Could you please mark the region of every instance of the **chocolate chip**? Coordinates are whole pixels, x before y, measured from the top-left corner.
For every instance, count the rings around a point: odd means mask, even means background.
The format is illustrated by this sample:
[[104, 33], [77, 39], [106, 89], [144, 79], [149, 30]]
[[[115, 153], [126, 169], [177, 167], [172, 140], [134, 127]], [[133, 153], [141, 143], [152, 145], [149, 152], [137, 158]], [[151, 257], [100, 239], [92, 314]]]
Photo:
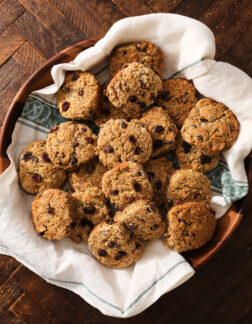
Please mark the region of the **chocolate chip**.
[[134, 95], [130, 95], [132, 96], [129, 96], [128, 100], [133, 103], [137, 101], [137, 97]]
[[208, 122], [208, 120], [204, 118], [200, 118], [201, 121], [204, 122]]
[[27, 152], [23, 155], [23, 159], [26, 161], [31, 159], [32, 157], [32, 152]]
[[141, 47], [140, 49], [137, 45], [136, 48], [136, 50], [139, 52], [141, 52]]
[[53, 214], [54, 212], [54, 208], [50, 206], [48, 206], [47, 209], [47, 213], [49, 214]]
[[153, 100], [155, 100], [156, 97], [154, 93], [151, 93], [150, 95], [150, 99]]
[[137, 250], [141, 248], [141, 244], [137, 243], [135, 243], [135, 246]]
[[114, 222], [114, 220], [112, 219], [106, 219], [105, 222], [107, 224], [113, 224]]
[[81, 131], [85, 133], [86, 131], [87, 133], [87, 128], [83, 127], [82, 126]]
[[138, 177], [139, 176], [142, 176], [143, 174], [143, 172], [141, 170], [137, 172]]
[[63, 101], [62, 108], [62, 109], [64, 112], [68, 110], [70, 105], [69, 102], [65, 101], [64, 103]]
[[123, 257], [128, 255], [127, 254], [125, 251], [119, 251], [115, 258], [115, 260], [119, 260]]
[[136, 230], [138, 227], [138, 225], [133, 223], [128, 223], [130, 224], [125, 224], [126, 229], [130, 231]]
[[114, 190], [110, 193], [113, 195], [118, 195], [119, 191], [117, 189], [115, 190]]
[[107, 253], [105, 250], [101, 249], [98, 250], [98, 254], [100, 257], [104, 257], [108, 254]]
[[117, 246], [116, 242], [112, 241], [110, 242], [106, 245], [110, 248], [116, 248]]
[[140, 192], [142, 188], [141, 189], [141, 185], [138, 181], [134, 181], [133, 186], [136, 192]]
[[146, 104], [143, 102], [138, 102], [139, 107], [143, 110], [146, 110], [147, 108]]
[[72, 81], [76, 81], [80, 76], [76, 74], [74, 74], [72, 78]]
[[147, 212], [151, 213], [152, 211], [150, 207], [148, 207], [146, 208]]
[[84, 213], [87, 214], [94, 214], [95, 212], [95, 207], [93, 205], [89, 204], [89, 205], [83, 208]]
[[88, 143], [89, 144], [93, 144], [94, 143], [94, 139], [91, 137], [87, 137], [85, 138]]
[[129, 136], [129, 141], [134, 144], [136, 143], [136, 138], [132, 135]]
[[76, 222], [72, 222], [71, 224], [71, 228], [74, 229], [77, 225], [77, 223]]
[[124, 127], [124, 129], [127, 128], [127, 123], [126, 123], [123, 121], [121, 125], [123, 129]]
[[192, 197], [195, 199], [198, 199], [200, 197], [200, 193], [196, 192], [197, 193], [193, 193]]
[[191, 149], [191, 145], [185, 141], [184, 140], [181, 144], [182, 148], [183, 146], [184, 152], [185, 153], [189, 153]]
[[155, 188], [158, 190], [160, 190], [162, 187], [162, 183], [159, 179], [155, 184]]
[[202, 155], [200, 158], [200, 163], [203, 165], [210, 162], [211, 161], [211, 157], [207, 155]]
[[50, 133], [53, 133], [58, 130], [58, 126], [56, 125], [52, 127], [51, 126]]
[[197, 139], [202, 140], [203, 140], [203, 138], [200, 134], [199, 136], [198, 134]]
[[48, 154], [46, 153], [48, 152], [43, 152], [42, 154], [42, 158], [44, 162], [48, 162], [47, 163], [51, 161], [49, 158]]
[[150, 230], [155, 230], [160, 226], [158, 224], [154, 224], [154, 225], [150, 227]]
[[141, 88], [146, 89], [146, 83], [142, 80], [140, 79], [139, 81], [141, 85]]
[[170, 95], [170, 92], [168, 91], [161, 91], [161, 98], [164, 100], [168, 100]]
[[127, 54], [127, 51], [125, 50], [124, 49], [122, 54], [125, 55]]
[[168, 208], [171, 208], [173, 205], [173, 201], [170, 199], [168, 199], [167, 204]]
[[105, 146], [104, 153], [113, 153], [114, 151], [113, 147], [111, 145], [108, 145], [106, 148]]
[[32, 176], [32, 180], [37, 183], [40, 183], [42, 180], [42, 176], [40, 174], [36, 173], [35, 172]]
[[164, 131], [164, 127], [162, 125], [158, 125], [154, 128], [154, 132], [156, 133], [160, 133]]
[[229, 127], [231, 131], [234, 131], [235, 127], [234, 124], [230, 124]]
[[152, 172], [148, 172], [147, 175], [149, 179], [150, 180], [154, 178], [155, 174]]
[[81, 96], [84, 94], [84, 90], [83, 89], [79, 89], [81, 90], [78, 90], [78, 95]]
[[153, 143], [153, 148], [156, 149], [161, 148], [163, 145], [163, 141], [161, 140], [155, 140]]
[[45, 231], [41, 232], [40, 231], [39, 235], [44, 236], [45, 235]]
[[140, 147], [138, 146], [137, 145], [134, 151], [134, 154], [137, 155], [139, 155], [141, 151]]
[[71, 155], [69, 161], [69, 163], [73, 164], [72, 165], [77, 163], [78, 161], [78, 159], [73, 155]]

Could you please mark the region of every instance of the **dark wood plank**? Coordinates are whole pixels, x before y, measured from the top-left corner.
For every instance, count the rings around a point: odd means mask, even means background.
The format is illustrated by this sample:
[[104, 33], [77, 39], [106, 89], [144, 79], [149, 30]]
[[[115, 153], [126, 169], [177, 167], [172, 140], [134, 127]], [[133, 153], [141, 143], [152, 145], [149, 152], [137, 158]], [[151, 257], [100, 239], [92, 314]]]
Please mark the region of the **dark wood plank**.
[[1, 82], [0, 85], [0, 95], [4, 90], [14, 79], [18, 77], [18, 75], [24, 73], [24, 71], [20, 65], [11, 57], [4, 65], [0, 67]]
[[158, 1], [154, 0], [147, 0], [146, 3], [154, 12], [165, 12], [169, 13], [177, 7], [179, 3], [181, 3], [182, 0], [169, 0], [171, 1], [161, 0]]
[[3, 312], [7, 311], [9, 308], [13, 303], [15, 301], [23, 294], [23, 291], [14, 280], [10, 279], [7, 279], [0, 287], [0, 313]]
[[17, 261], [13, 258], [6, 256], [0, 255], [0, 286], [4, 283], [13, 271], [16, 270], [19, 265], [20, 265], [18, 261]]
[[0, 313], [0, 324], [21, 324], [25, 322], [22, 321], [13, 314], [12, 312], [8, 311], [6, 312], [4, 312]]
[[0, 11], [1, 15], [0, 24], [0, 34], [11, 24], [21, 15], [22, 15], [25, 10], [25, 8], [16, 0], [1, 0], [0, 3]]
[[119, 8], [124, 15], [129, 16], [136, 16], [141, 15], [148, 14], [153, 12], [148, 5], [146, 5], [145, 1], [137, 0], [112, 0], [115, 5]]
[[176, 6], [172, 12], [174, 13], [183, 15], [188, 16], [192, 18], [197, 18], [203, 10], [207, 8], [213, 1], [214, 0], [207, 0], [201, 1], [200, 5], [198, 0], [183, 0]]

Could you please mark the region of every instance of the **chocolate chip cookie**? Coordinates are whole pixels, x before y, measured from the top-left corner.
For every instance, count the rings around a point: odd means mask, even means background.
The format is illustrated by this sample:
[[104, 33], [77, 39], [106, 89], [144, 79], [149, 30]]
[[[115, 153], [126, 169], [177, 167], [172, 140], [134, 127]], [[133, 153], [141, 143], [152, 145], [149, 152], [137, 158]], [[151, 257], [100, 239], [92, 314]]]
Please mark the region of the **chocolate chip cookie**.
[[31, 208], [31, 216], [36, 230], [40, 235], [40, 236], [49, 240], [60, 240], [71, 235], [72, 231], [76, 226], [79, 215], [79, 211], [78, 206], [75, 200], [67, 193], [61, 190], [57, 189], [47, 189], [36, 196], [32, 203]]
[[96, 226], [93, 231], [92, 231], [88, 240], [88, 243], [90, 250], [98, 261], [99, 261], [104, 265], [112, 268], [119, 269], [124, 268], [130, 265], [139, 259], [143, 251], [144, 247], [144, 243], [141, 241], [133, 237], [133, 235], [128, 231], [127, 231], [123, 225], [119, 223], [109, 222], [103, 222]]
[[127, 161], [133, 161], [139, 163], [145, 163], [149, 158], [152, 152], [152, 140], [151, 136], [145, 127], [144, 127], [138, 122], [133, 121], [129, 122], [122, 119], [118, 119], [114, 120], [112, 119], [103, 125], [98, 136], [97, 149], [99, 156], [100, 161], [107, 167], [111, 168], [115, 166], [119, 163]]
[[199, 248], [208, 242], [212, 238], [216, 225], [215, 213], [213, 209], [208, 205], [203, 202], [187, 202], [187, 203], [180, 205], [174, 207], [168, 212], [167, 219], [168, 228], [165, 234], [164, 244], [166, 248], [170, 248], [178, 252], [183, 252], [185, 251]]
[[146, 172], [150, 182], [152, 185], [154, 194], [153, 199], [156, 203], [158, 206], [165, 205], [166, 203], [166, 196], [167, 188], [170, 178], [172, 174], [175, 170], [171, 161], [170, 161], [165, 157], [160, 157], [158, 158], [149, 160], [144, 166], [144, 168]]
[[80, 167], [77, 171], [69, 172], [68, 174], [68, 178], [70, 185], [71, 189], [74, 191], [85, 191], [87, 188], [95, 186], [101, 188], [101, 183], [103, 174], [108, 170], [100, 163], [98, 159], [95, 158], [86, 164]]
[[185, 79], [180, 79], [179, 78], [175, 79], [163, 80], [163, 90], [160, 92], [156, 101], [156, 105], [161, 106], [166, 109], [169, 114], [173, 119], [176, 124], [179, 128], [182, 126], [190, 111], [195, 105], [197, 101], [196, 90], [193, 84]]
[[163, 233], [165, 228], [165, 222], [162, 220], [157, 207], [154, 202], [149, 201], [145, 200], [137, 200], [128, 206], [122, 211], [116, 213], [115, 217], [115, 221], [123, 224], [127, 230], [131, 231], [137, 238], [145, 241], [148, 240], [155, 240], [160, 237]]
[[221, 156], [219, 153], [213, 156], [205, 155], [199, 148], [194, 145], [192, 145], [183, 140], [182, 136], [179, 136], [178, 143], [176, 150], [176, 156], [179, 164], [181, 168], [186, 169], [192, 169], [192, 170], [204, 173], [209, 171], [215, 168], [218, 164]]
[[51, 128], [50, 132], [47, 137], [46, 148], [49, 157], [55, 165], [66, 170], [73, 170], [78, 168], [83, 164], [88, 162], [95, 157], [95, 151], [97, 143], [97, 136], [93, 134], [90, 128], [86, 125], [81, 123], [73, 122], [66, 122], [52, 128]]
[[141, 63], [151, 69], [155, 72], [161, 76], [163, 71], [164, 62], [164, 56], [161, 50], [154, 44], [150, 42], [140, 41], [142, 42], [135, 42], [123, 44], [117, 47], [112, 51], [111, 56], [109, 67], [109, 72], [111, 76], [113, 76], [126, 65], [133, 62], [137, 62]]
[[98, 107], [100, 96], [100, 86], [98, 82], [93, 74], [89, 72], [75, 71], [76, 72], [67, 73], [63, 84], [57, 93], [57, 105], [60, 112], [62, 116], [68, 119], [78, 120], [89, 119], [94, 119], [96, 115], [96, 111]]
[[210, 182], [207, 177], [203, 174], [193, 170], [189, 169], [182, 169], [177, 171], [171, 176], [167, 191], [168, 207], [170, 207], [187, 202], [201, 202], [210, 203], [211, 195], [211, 186]]
[[61, 188], [65, 182], [66, 176], [65, 171], [59, 168], [52, 163], [46, 151], [46, 141], [35, 141], [25, 147], [20, 156], [19, 165], [19, 175], [20, 183], [23, 189], [28, 193], [35, 194], [44, 190], [51, 188]]
[[153, 189], [143, 168], [141, 165], [133, 162], [126, 162], [120, 164], [114, 168], [110, 170], [103, 175], [102, 182], [102, 189], [107, 199], [109, 199], [112, 205], [119, 210], [121, 210], [136, 200], [143, 199], [151, 199], [153, 195]]
[[117, 108], [121, 110], [126, 113], [129, 118], [136, 118], [140, 117], [143, 112], [154, 102], [157, 96], [159, 91], [162, 90], [162, 82], [159, 76], [147, 67], [140, 63], [135, 62], [130, 64], [125, 68], [117, 73], [110, 82], [107, 88], [107, 95], [112, 104]]
[[178, 131], [176, 125], [166, 111], [159, 107], [154, 107], [150, 109], [150, 110], [143, 114], [143, 116], [140, 120], [143, 126], [145, 126], [151, 135], [153, 142], [153, 147], [152, 156], [156, 156], [164, 152], [169, 151], [174, 149], [176, 145], [176, 136]]
[[182, 128], [181, 131], [183, 139], [188, 143], [196, 146], [203, 151], [205, 155], [215, 155], [224, 150], [228, 149], [232, 146], [238, 135], [239, 129], [239, 124], [233, 112], [224, 105], [211, 99], [207, 98], [198, 101], [196, 105], [191, 111]]

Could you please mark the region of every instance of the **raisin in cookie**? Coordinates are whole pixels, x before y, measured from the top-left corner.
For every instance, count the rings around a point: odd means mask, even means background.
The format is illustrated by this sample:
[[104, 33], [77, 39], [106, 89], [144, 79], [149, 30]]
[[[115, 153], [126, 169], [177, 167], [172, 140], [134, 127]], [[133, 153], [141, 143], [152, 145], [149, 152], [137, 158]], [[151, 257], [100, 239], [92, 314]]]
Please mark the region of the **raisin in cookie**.
[[133, 235], [128, 231], [127, 231], [123, 225], [119, 223], [115, 223], [111, 221], [112, 222], [103, 222], [96, 226], [89, 236], [88, 243], [90, 250], [98, 261], [99, 261], [105, 266], [117, 269], [124, 268], [128, 266], [138, 260], [143, 252], [144, 246], [143, 242], [133, 237]]
[[111, 76], [113, 76], [126, 65], [133, 62], [137, 62], [141, 63], [151, 69], [155, 72], [161, 76], [163, 71], [164, 61], [164, 56], [161, 50], [154, 44], [150, 42], [146, 42], [142, 41], [143, 42], [135, 42], [123, 44], [117, 47], [112, 51], [111, 56], [109, 67], [109, 72]]
[[77, 225], [73, 231], [71, 238], [74, 242], [78, 243], [82, 241], [87, 242], [90, 233], [94, 226], [102, 222], [107, 218], [109, 218], [109, 211], [107, 207], [107, 202], [105, 197], [101, 189], [97, 187], [90, 187], [83, 192], [79, 191], [74, 192], [72, 196], [77, 199], [80, 204], [83, 211], [82, 217], [78, 220]]
[[103, 174], [108, 170], [100, 163], [98, 159], [94, 159], [80, 167], [77, 171], [69, 172], [68, 174], [68, 178], [70, 186], [73, 191], [83, 191], [88, 188], [94, 186], [102, 188], [101, 187], [101, 183]]
[[109, 82], [104, 83], [101, 88], [101, 93], [100, 106], [96, 113], [96, 117], [94, 121], [97, 126], [100, 126], [108, 121], [108, 120], [113, 119], [125, 119], [129, 118], [127, 116], [122, 110], [115, 108], [109, 100], [106, 94], [106, 89]]
[[181, 130], [182, 136], [185, 141], [196, 146], [203, 151], [205, 155], [215, 155], [224, 150], [228, 149], [232, 146], [238, 135], [239, 129], [239, 124], [233, 112], [224, 105], [211, 99], [207, 98], [198, 101], [195, 107], [191, 111]]
[[75, 122], [66, 122], [52, 128], [51, 128], [50, 132], [47, 137], [46, 148], [49, 157], [55, 165], [64, 169], [69, 170], [73, 170], [78, 168], [78, 167], [94, 158], [97, 141], [96, 135], [92, 133], [91, 129], [87, 125]]
[[210, 204], [211, 194], [211, 186], [210, 182], [207, 177], [203, 174], [193, 170], [189, 169], [182, 169], [178, 170], [171, 176], [167, 191], [168, 207], [169, 207], [187, 202], [203, 202]]
[[110, 170], [103, 175], [102, 182], [102, 189], [105, 195], [110, 201], [113, 206], [118, 209], [121, 210], [136, 200], [143, 199], [151, 199], [153, 195], [153, 191], [152, 187], [142, 166], [139, 164], [132, 162], [126, 162], [120, 164], [114, 168]]
[[162, 82], [158, 75], [153, 72], [152, 70], [140, 63], [135, 62], [130, 64], [125, 68], [117, 73], [110, 82], [107, 88], [107, 95], [112, 104], [117, 108], [120, 109], [127, 114], [129, 118], [138, 118], [155, 100], [159, 92], [162, 88]]
[[179, 135], [178, 144], [178, 145], [175, 152], [176, 152], [176, 156], [179, 164], [181, 168], [192, 169], [192, 170], [204, 173], [209, 171], [215, 168], [218, 164], [221, 156], [219, 153], [215, 155], [211, 156], [205, 155], [199, 148], [194, 145], [192, 145], [183, 140], [184, 139], [180, 136]]
[[75, 71], [67, 74], [65, 80], [63, 84], [57, 93], [57, 105], [60, 112], [63, 117], [76, 120], [91, 119], [95, 118], [99, 102], [100, 94], [100, 87], [98, 82], [92, 73], [88, 72]]
[[165, 157], [160, 157], [158, 158], [149, 160], [144, 166], [144, 168], [150, 181], [152, 185], [154, 194], [153, 199], [156, 203], [158, 206], [165, 205], [166, 203], [166, 197], [167, 187], [169, 183], [170, 178], [172, 174], [175, 170], [171, 161], [170, 161]]
[[195, 105], [197, 101], [196, 90], [192, 83], [184, 79], [171, 79], [163, 81], [163, 90], [159, 94], [156, 102], [157, 106], [161, 106], [166, 109], [170, 116], [171, 116], [178, 127], [182, 127], [182, 126], [190, 111]]
[[164, 152], [169, 151], [174, 149], [176, 145], [176, 136], [178, 131], [176, 125], [170, 117], [167, 112], [160, 107], [152, 107], [148, 112], [144, 113], [140, 121], [148, 130], [152, 137], [153, 143], [153, 147], [152, 156], [156, 156]]
[[133, 121], [129, 122], [125, 120], [121, 119], [115, 120], [110, 120], [106, 123], [102, 127], [98, 136], [97, 149], [98, 155], [100, 160], [106, 167], [111, 168], [115, 166], [119, 163], [127, 161], [133, 161], [139, 163], [145, 163], [149, 158], [152, 152], [152, 140], [151, 136], [147, 130], [138, 122]]
[[156, 207], [154, 202], [149, 201], [145, 200], [138, 200], [128, 206], [122, 211], [116, 213], [115, 217], [115, 221], [124, 224], [125, 228], [133, 233], [136, 238], [146, 241], [147, 240], [155, 240], [160, 237], [163, 233], [165, 229], [165, 222], [162, 220], [157, 207]]
[[173, 207], [168, 213], [167, 218], [167, 222], [168, 226], [167, 231], [165, 234], [164, 244], [166, 248], [170, 248], [178, 252], [183, 252], [185, 251], [199, 248], [208, 242], [212, 238], [216, 225], [215, 213], [213, 209], [208, 205], [202, 202], [187, 202], [187, 203]]
[[59, 168], [52, 163], [47, 154], [46, 149], [46, 141], [35, 141], [25, 147], [20, 156], [19, 165], [19, 177], [22, 188], [28, 193], [35, 194], [44, 190], [51, 188], [61, 188], [65, 182], [66, 176], [65, 171]]
[[51, 240], [60, 240], [71, 235], [72, 231], [76, 226], [79, 213], [78, 205], [74, 199], [67, 193], [61, 190], [57, 189], [48, 189], [40, 193], [36, 196], [31, 205], [31, 214], [34, 225], [37, 232], [44, 238]]

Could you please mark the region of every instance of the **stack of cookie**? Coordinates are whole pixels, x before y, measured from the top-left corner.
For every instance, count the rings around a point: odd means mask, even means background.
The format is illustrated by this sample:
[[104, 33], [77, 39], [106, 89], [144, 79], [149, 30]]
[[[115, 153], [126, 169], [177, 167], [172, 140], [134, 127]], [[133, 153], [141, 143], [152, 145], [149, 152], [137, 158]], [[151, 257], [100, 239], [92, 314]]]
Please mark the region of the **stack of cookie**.
[[[46, 141], [33, 142], [24, 149], [20, 158], [19, 174], [21, 185], [26, 192], [37, 195], [32, 203], [31, 214], [37, 232], [44, 238], [52, 240], [70, 237], [75, 243], [86, 242], [94, 256], [106, 266], [119, 269], [128, 266], [139, 259], [146, 245], [165, 233], [164, 245], [180, 252], [200, 247], [211, 239], [216, 225], [214, 211], [210, 207], [211, 190], [208, 178], [202, 173], [213, 169], [219, 162], [221, 151], [231, 147], [238, 134], [239, 125], [234, 115], [227, 107], [210, 99], [204, 99], [197, 101], [196, 90], [191, 82], [183, 79], [161, 80], [164, 64], [162, 51], [150, 42], [137, 42], [121, 45], [112, 51], [109, 69], [112, 79], [100, 87], [94, 75], [89, 72], [75, 71], [67, 74], [64, 82], [57, 94], [57, 105], [62, 116], [71, 120], [51, 128]], [[181, 170], [176, 171], [167, 157], [168, 151], [175, 152]], [[98, 136], [81, 120], [89, 120], [101, 128]], [[67, 176], [73, 194], [61, 190]]]

